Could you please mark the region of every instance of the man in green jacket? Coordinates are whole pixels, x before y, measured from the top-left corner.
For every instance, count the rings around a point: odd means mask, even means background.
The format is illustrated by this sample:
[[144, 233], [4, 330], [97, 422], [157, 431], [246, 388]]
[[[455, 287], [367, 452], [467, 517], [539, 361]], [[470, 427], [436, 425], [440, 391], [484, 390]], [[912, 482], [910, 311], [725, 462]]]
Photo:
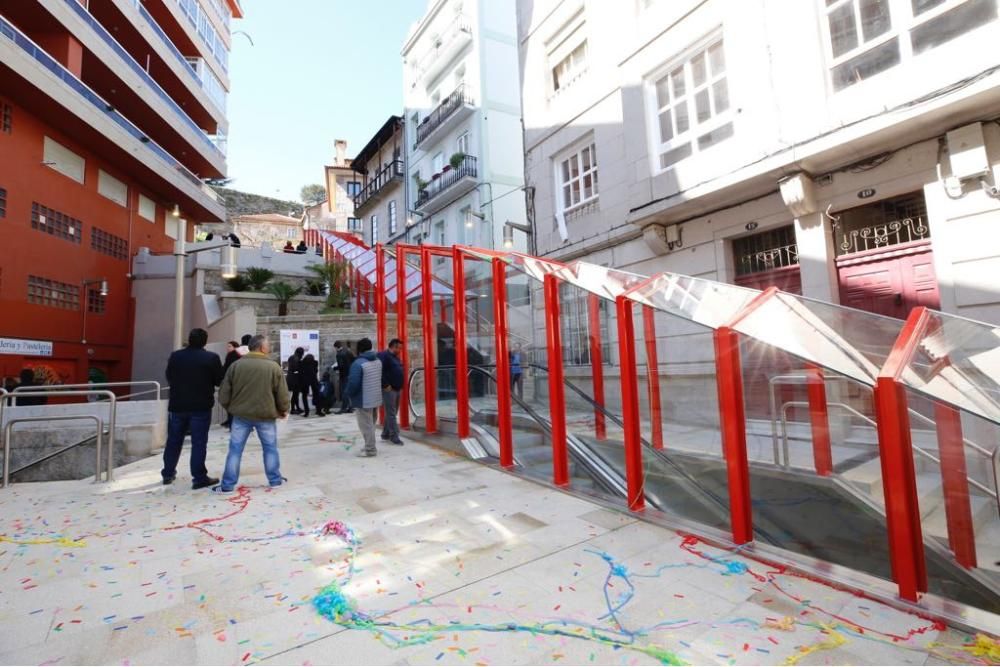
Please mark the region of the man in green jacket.
[[277, 437], [276, 420], [287, 415], [290, 404], [288, 389], [280, 366], [269, 358], [270, 343], [265, 336], [259, 335], [250, 338], [249, 352], [229, 368], [220, 387], [219, 402], [233, 418], [228, 455], [221, 483], [212, 490], [217, 493], [231, 493], [238, 483], [241, 459], [246, 442], [252, 430], [256, 430], [262, 445], [265, 471], [271, 488], [280, 486], [286, 479], [281, 476]]

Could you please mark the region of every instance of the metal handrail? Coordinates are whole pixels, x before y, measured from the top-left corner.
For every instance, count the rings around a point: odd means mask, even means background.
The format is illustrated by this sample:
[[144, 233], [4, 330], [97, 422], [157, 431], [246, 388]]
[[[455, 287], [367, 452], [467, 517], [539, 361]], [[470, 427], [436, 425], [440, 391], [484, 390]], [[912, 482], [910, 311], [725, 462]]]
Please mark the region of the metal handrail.
[[[790, 401], [781, 406], [781, 418], [783, 430], [783, 451], [785, 458], [784, 468], [790, 468], [787, 428], [787, 410], [792, 407], [809, 407], [809, 403], [805, 401]], [[1000, 511], [1000, 494], [987, 486], [970, 477], [966, 476], [967, 483], [994, 498], [998, 505], [998, 511]], [[857, 410], [846, 404], [838, 402], [831, 402], [827, 405], [841, 408], [848, 412], [877, 427], [876, 422]], [[918, 454], [940, 465], [940, 459], [917, 445], [911, 443], [912, 449]], [[997, 469], [994, 465], [994, 477], [997, 478]]]
[[5, 488], [9, 485], [10, 465], [10, 441], [14, 425], [20, 423], [37, 422], [93, 420], [97, 425], [96, 440], [96, 462], [95, 483], [101, 482], [101, 461], [103, 432], [103, 421], [98, 415], [68, 415], [66, 416], [47, 416], [16, 418], [11, 420], [4, 426], [3, 437], [3, 473], [0, 488]]
[[116, 387], [149, 386], [153, 386], [153, 389], [117, 397], [120, 400], [139, 395], [147, 394], [155, 392], [159, 401], [161, 393], [161, 385], [159, 381], [148, 381], [113, 382], [103, 383], [85, 383], [54, 385], [36, 385], [16, 388], [12, 394], [27, 393], [33, 393], [40, 390], [44, 390], [53, 387], [58, 387], [61, 389], [82, 389], [89, 388], [98, 389]]
[[[108, 398], [109, 417], [108, 422], [110, 433], [107, 460], [107, 473], [106, 480], [109, 482], [113, 480], [114, 459], [114, 438], [117, 415], [117, 397], [111, 390], [91, 390], [63, 391], [59, 390], [35, 391], [30, 392], [34, 396], [52, 397], [101, 396]], [[0, 402], [0, 426], [4, 423], [3, 417], [6, 407], [6, 400]], [[46, 419], [59, 421], [56, 416], [50, 416]], [[8, 471], [5, 467], [5, 476]], [[24, 396], [29, 393], [24, 391]], [[5, 450], [5, 461], [7, 455]]]

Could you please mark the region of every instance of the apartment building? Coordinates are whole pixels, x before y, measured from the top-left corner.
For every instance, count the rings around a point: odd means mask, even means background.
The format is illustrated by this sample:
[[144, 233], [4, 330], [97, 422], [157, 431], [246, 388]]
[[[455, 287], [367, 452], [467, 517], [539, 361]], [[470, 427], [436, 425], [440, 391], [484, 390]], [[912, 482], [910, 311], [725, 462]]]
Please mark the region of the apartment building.
[[485, 247], [501, 247], [506, 221], [524, 225], [523, 158], [518, 82], [515, 7], [513, 0], [431, 0], [424, 16], [413, 26], [401, 50], [404, 62], [404, 114], [406, 131], [404, 157], [407, 173], [408, 202], [406, 240], [447, 245], [464, 243]]
[[1000, 292], [994, 279], [1000, 269], [1000, 64], [995, 46], [1000, 35], [997, 0], [824, 0], [741, 2], [714, 0], [601, 2], [596, 0], [518, 0], [518, 34], [522, 79], [527, 183], [538, 253], [560, 260], [577, 258], [647, 274], [671, 271], [760, 288], [770, 286], [895, 317], [905, 317], [913, 306], [923, 305], [990, 322], [1000, 322]]
[[324, 183], [327, 193], [327, 200], [306, 209], [303, 219], [304, 229], [317, 230], [351, 232], [360, 236], [362, 231], [360, 220], [354, 217], [354, 198], [362, 187], [352, 166], [352, 160], [346, 157], [347, 151], [347, 141], [338, 138], [335, 142], [335, 150], [333, 163], [324, 167]]
[[354, 198], [354, 216], [360, 223], [365, 243], [370, 246], [380, 242], [390, 244], [405, 237], [407, 226], [404, 150], [405, 134], [403, 117], [394, 115], [389, 117], [351, 162], [360, 182], [360, 190]]
[[130, 262], [140, 246], [168, 253], [179, 234], [190, 239], [194, 222], [224, 221], [225, 209], [204, 181], [226, 176], [225, 140], [227, 129], [225, 105], [231, 20], [243, 16], [238, 0], [150, 0], [142, 3], [125, 0], [35, 0], [0, 3], [0, 196], [0, 224], [4, 239], [0, 253], [0, 375], [16, 375], [23, 366], [45, 365], [60, 381], [85, 381], [90, 372], [121, 380], [130, 379], [134, 314]]

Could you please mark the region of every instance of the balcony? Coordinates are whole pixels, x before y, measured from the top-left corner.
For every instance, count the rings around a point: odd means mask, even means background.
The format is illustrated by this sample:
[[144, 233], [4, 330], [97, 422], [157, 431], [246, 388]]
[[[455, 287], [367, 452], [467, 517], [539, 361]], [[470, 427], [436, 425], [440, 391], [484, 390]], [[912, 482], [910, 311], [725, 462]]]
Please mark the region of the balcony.
[[367, 183], [354, 200], [355, 213], [360, 215], [369, 203], [374, 203], [378, 194], [391, 184], [401, 182], [405, 175], [404, 163], [400, 160], [395, 160], [378, 171]]
[[474, 110], [473, 102], [462, 84], [449, 95], [426, 117], [421, 121], [416, 130], [416, 140], [413, 148], [431, 144], [436, 140], [445, 135], [460, 122], [472, 114]]
[[464, 15], [458, 15], [439, 34], [433, 37], [433, 47], [420, 59], [418, 67], [422, 83], [425, 87], [438, 77], [451, 63], [472, 41], [472, 29], [470, 23]]
[[[208, 194], [201, 179], [189, 170], [168, 152], [151, 139], [140, 129], [119, 112], [108, 102], [81, 81], [60, 63], [13, 25], [0, 16], [0, 42], [7, 41], [43, 67], [45, 71], [60, 81], [81, 100], [86, 107], [96, 111], [120, 128], [147, 148], [161, 165], [158, 170], [165, 176], [174, 172], [186, 181], [202, 198], [200, 205], [208, 206], [207, 210], [214, 215], [224, 216], [224, 210], [219, 207], [216, 200]], [[111, 141], [115, 138], [104, 132]], [[211, 204], [207, 204], [206, 199], [212, 199]], [[141, 157], [135, 153], [136, 159]]]
[[447, 164], [443, 171], [434, 175], [431, 182], [420, 188], [415, 204], [417, 210], [425, 208], [434, 200], [446, 193], [454, 197], [462, 196], [476, 187], [478, 177], [477, 158], [473, 156], [466, 156], [456, 169]]
[[[91, 27], [94, 33], [118, 55], [122, 62], [137, 75], [149, 89], [159, 97], [194, 135], [197, 139], [198, 146], [203, 149], [207, 155], [224, 163], [225, 156], [206, 134], [177, 103], [118, 42], [91, 13], [76, 0], [64, 0], [67, 6], [71, 8], [79, 17]], [[190, 64], [185, 65], [190, 70]]]

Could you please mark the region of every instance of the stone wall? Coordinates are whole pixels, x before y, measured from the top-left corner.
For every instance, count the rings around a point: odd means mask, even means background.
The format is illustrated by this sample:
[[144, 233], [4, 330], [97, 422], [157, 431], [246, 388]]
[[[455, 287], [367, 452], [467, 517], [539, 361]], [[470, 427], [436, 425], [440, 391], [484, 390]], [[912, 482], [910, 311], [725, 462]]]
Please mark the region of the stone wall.
[[[216, 270], [208, 270], [204, 272], [203, 285], [203, 293], [208, 294], [218, 294], [228, 291], [226, 280], [222, 278], [220, 272]], [[310, 278], [301, 274], [276, 273], [271, 282], [286, 282], [294, 287], [305, 286], [306, 280]]]
[[[272, 344], [272, 357], [280, 363], [279, 354], [280, 329], [317, 329], [320, 333], [320, 361], [323, 366], [331, 365], [335, 357], [334, 343], [339, 339], [354, 342], [364, 337], [369, 337], [376, 344], [376, 316], [372, 314], [332, 314], [328, 315], [291, 315], [284, 317], [258, 317], [257, 332], [268, 336]], [[409, 356], [411, 368], [423, 366], [423, 358], [421, 318], [416, 315], [410, 315], [408, 324]], [[397, 327], [395, 314], [387, 317], [389, 339], [396, 337]]]
[[[326, 298], [322, 296], [318, 297], [300, 295], [291, 300], [288, 304], [288, 317], [278, 317], [278, 302], [276, 298], [269, 294], [250, 292], [232, 292], [224, 291], [219, 294], [218, 300], [222, 314], [244, 307], [253, 308], [258, 318], [274, 318], [280, 321], [293, 316], [299, 316], [316, 317], [318, 313], [324, 306]], [[301, 328], [294, 326], [286, 326], [282, 328]]]

